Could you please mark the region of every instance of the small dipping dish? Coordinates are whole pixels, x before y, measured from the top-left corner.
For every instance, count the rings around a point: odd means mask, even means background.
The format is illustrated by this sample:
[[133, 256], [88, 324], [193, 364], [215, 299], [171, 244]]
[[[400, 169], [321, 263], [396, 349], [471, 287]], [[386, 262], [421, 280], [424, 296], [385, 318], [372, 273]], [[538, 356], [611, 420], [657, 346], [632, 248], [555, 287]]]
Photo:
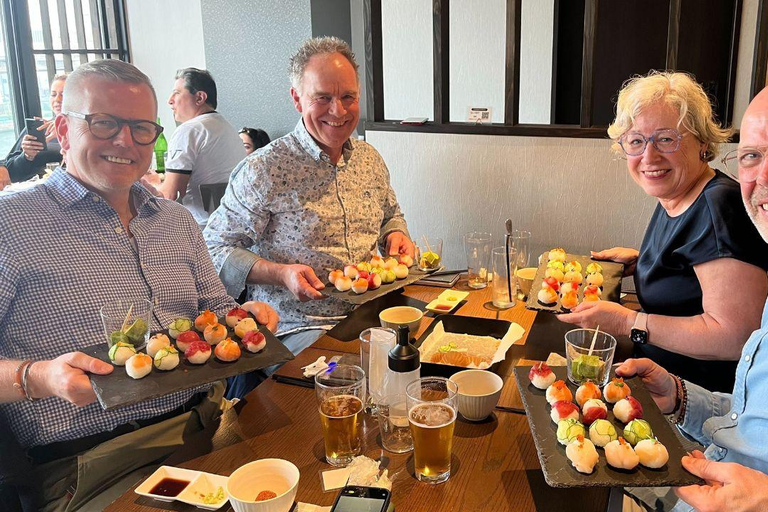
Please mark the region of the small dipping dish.
[[[227, 485], [231, 505], [236, 512], [289, 512], [293, 506], [298, 488], [300, 473], [297, 467], [291, 462], [281, 459], [260, 459], [244, 465], [234, 471], [228, 480]], [[276, 495], [270, 499], [255, 501], [261, 492], [270, 492]]]
[[458, 386], [457, 398], [459, 411], [464, 418], [470, 421], [482, 421], [490, 415], [498, 403], [503, 386], [503, 381], [499, 375], [486, 370], [470, 369], [455, 373], [448, 379]]

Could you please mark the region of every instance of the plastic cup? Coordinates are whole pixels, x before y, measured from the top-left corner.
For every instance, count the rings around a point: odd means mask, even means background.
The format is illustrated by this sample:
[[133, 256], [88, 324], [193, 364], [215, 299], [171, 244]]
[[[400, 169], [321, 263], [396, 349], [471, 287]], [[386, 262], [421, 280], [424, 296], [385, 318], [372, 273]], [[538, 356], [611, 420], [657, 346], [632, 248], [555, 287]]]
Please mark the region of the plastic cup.
[[395, 345], [397, 341], [397, 333], [392, 329], [375, 327], [364, 330], [360, 335], [360, 347], [361, 365], [366, 374], [369, 406], [374, 407], [383, 397], [383, 389], [384, 379], [388, 369], [388, 353]]
[[580, 385], [590, 380], [602, 388], [608, 383], [616, 345], [616, 339], [611, 335], [603, 331], [598, 331], [593, 348], [590, 355], [590, 347], [595, 333], [595, 329], [575, 329], [565, 333], [565, 345], [567, 364], [567, 375], [569, 380], [576, 385]]
[[142, 298], [133, 299], [121, 299], [109, 302], [101, 307], [100, 313], [108, 346], [110, 348], [119, 341], [130, 343], [137, 349], [142, 348], [150, 338], [150, 328], [152, 320], [152, 302]]
[[395, 453], [404, 453], [413, 450], [413, 441], [411, 435], [409, 424], [407, 402], [406, 395], [388, 395], [379, 401], [377, 411], [378, 415], [382, 446], [386, 450]]

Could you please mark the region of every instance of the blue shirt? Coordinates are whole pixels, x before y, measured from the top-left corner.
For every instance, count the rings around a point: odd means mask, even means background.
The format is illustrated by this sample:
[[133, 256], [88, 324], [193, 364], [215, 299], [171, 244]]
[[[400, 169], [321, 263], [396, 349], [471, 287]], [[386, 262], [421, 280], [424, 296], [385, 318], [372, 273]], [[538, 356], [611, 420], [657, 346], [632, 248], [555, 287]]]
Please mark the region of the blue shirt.
[[[86, 188], [60, 167], [45, 183], [33, 189], [0, 199], [0, 358], [16, 360], [46, 360], [99, 343], [106, 343], [99, 308], [107, 302], [120, 298], [139, 297], [153, 301], [152, 332], [164, 328], [178, 317], [194, 318], [202, 310], [209, 309], [221, 315], [236, 304], [226, 292], [210, 260], [198, 226], [185, 208], [174, 202], [156, 198], [137, 182], [130, 190], [137, 214], [130, 224], [133, 240], [128, 237], [116, 212], [101, 197]], [[22, 401], [0, 405], [21, 445], [27, 447], [74, 439], [104, 431], [133, 420], [153, 417], [171, 411], [187, 401], [196, 390], [189, 390], [107, 412], [96, 403], [80, 408], [55, 396], [34, 402]], [[114, 367], [116, 372], [125, 371], [122, 367]]]

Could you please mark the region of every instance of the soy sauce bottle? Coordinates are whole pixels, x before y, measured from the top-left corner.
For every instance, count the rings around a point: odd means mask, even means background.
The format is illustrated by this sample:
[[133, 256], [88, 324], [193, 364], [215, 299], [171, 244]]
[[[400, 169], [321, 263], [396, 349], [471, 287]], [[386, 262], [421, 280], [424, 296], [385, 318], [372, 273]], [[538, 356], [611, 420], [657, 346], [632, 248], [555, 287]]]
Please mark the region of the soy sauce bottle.
[[398, 344], [388, 352], [388, 372], [385, 387], [385, 393], [389, 395], [405, 395], [407, 385], [420, 378], [420, 352], [410, 343], [409, 336], [409, 330], [408, 326], [400, 326], [398, 329]]

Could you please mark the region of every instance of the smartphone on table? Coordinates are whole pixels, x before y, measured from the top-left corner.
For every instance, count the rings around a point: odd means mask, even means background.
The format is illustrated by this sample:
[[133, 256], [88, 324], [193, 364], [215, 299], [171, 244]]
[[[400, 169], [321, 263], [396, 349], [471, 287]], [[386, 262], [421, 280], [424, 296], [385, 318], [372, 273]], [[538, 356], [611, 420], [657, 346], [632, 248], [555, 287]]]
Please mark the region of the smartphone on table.
[[45, 120], [34, 118], [25, 118], [25, 125], [27, 134], [32, 136], [39, 142], [43, 144], [43, 150], [47, 149], [46, 133], [45, 130], [38, 130], [43, 124]]
[[334, 503], [331, 512], [386, 512], [389, 506], [390, 500], [390, 491], [383, 488], [356, 486], [346, 486], [341, 490]]

